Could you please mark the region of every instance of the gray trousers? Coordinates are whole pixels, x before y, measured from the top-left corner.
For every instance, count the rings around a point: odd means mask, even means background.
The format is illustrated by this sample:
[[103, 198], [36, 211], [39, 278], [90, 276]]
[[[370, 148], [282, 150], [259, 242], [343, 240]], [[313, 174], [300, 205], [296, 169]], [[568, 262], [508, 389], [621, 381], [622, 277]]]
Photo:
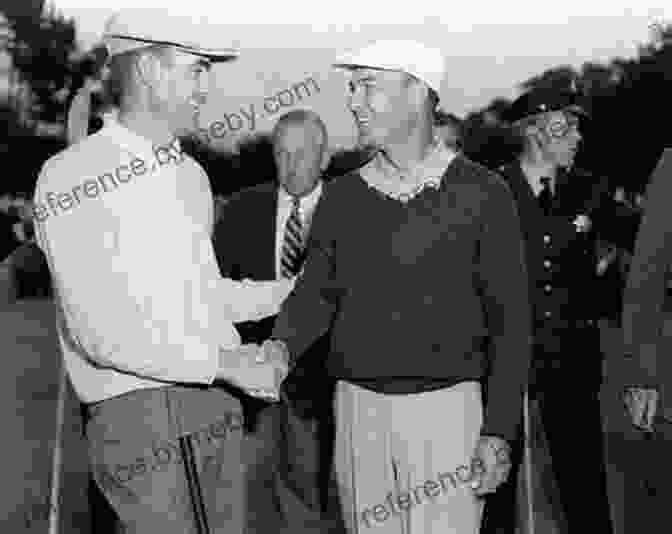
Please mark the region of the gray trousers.
[[[118, 515], [126, 533], [190, 534], [199, 532], [196, 522], [195, 505], [202, 511], [211, 534], [243, 534], [245, 518], [245, 470], [241, 455], [243, 432], [242, 410], [239, 401], [223, 390], [199, 388], [167, 387], [157, 389], [139, 390], [89, 406], [90, 419], [87, 426], [91, 466], [95, 480]], [[192, 456], [197, 472], [191, 474], [185, 461], [185, 449], [180, 441], [180, 436], [188, 436], [188, 456]]]

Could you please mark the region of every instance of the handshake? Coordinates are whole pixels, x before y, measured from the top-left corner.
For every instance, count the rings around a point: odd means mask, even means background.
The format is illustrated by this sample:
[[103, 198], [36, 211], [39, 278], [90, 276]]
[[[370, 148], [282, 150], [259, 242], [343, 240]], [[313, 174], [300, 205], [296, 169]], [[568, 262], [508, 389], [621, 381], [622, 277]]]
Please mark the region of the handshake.
[[246, 393], [251, 396], [272, 402], [280, 401], [280, 386], [289, 373], [289, 353], [284, 342], [277, 340], [266, 340], [261, 346], [254, 344], [245, 344], [235, 349], [228, 350], [220, 349], [219, 354], [219, 368], [216, 378], [228, 382], [241, 389]]

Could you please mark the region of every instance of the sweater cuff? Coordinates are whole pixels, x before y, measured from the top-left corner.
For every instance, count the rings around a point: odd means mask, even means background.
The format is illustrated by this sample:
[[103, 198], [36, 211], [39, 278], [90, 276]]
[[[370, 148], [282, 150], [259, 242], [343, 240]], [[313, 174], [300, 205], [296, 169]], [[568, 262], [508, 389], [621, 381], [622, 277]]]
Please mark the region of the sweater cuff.
[[627, 386], [652, 389], [658, 389], [660, 385], [657, 369], [657, 344], [653, 343], [649, 344], [642, 344], [635, 350], [626, 350], [624, 357], [628, 363]]
[[483, 426], [481, 432], [481, 436], [486, 437], [484, 436], [498, 437], [504, 440], [511, 448], [515, 441], [518, 433], [519, 424], [517, 422], [512, 426], [505, 427], [500, 424], [491, 424], [486, 421]]
[[496, 436], [505, 440], [509, 446], [513, 446], [520, 433], [521, 422], [523, 415], [522, 410], [523, 406], [521, 394], [519, 402], [508, 402], [508, 406], [503, 406], [501, 401], [492, 398], [486, 405], [484, 421], [481, 431], [481, 436]]
[[285, 346], [288, 352], [290, 369], [294, 367], [299, 354], [296, 347], [296, 339], [295, 334], [290, 327], [280, 323], [280, 321], [276, 321], [275, 325], [271, 334], [270, 340], [282, 342]]

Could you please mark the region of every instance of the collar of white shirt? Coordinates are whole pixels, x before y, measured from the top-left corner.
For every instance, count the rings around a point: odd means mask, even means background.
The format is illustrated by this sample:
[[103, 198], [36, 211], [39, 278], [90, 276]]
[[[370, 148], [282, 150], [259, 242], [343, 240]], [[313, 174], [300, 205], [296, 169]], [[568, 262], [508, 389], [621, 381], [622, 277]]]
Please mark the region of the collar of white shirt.
[[[321, 179], [315, 188], [307, 195], [301, 198], [299, 208], [300, 214], [303, 221], [310, 218], [318, 202], [322, 192], [323, 185]], [[278, 187], [278, 201], [280, 209], [284, 208], [288, 209], [292, 206], [294, 197], [287, 192], [283, 187]]]
[[178, 138], [175, 137], [170, 144], [163, 147], [155, 144], [149, 139], [129, 129], [118, 121], [114, 115], [105, 115], [104, 127], [100, 132], [111, 137], [115, 143], [121, 146], [133, 154], [156, 157], [157, 152], [162, 148], [166, 150], [181, 152], [181, 146]]
[[402, 202], [407, 202], [428, 187], [438, 188], [441, 182], [446, 169], [456, 156], [455, 152], [447, 148], [443, 143], [436, 139], [426, 157], [407, 173], [401, 173], [390, 164], [380, 152], [366, 165], [360, 171], [360, 176], [370, 187], [389, 197]]
[[[526, 176], [526, 180], [534, 196], [537, 197], [539, 196], [543, 188], [542, 178], [545, 176], [536, 177], [530, 177]], [[551, 190], [551, 194], [554, 195], [556, 194], [556, 184], [557, 180], [550, 177], [549, 185]]]

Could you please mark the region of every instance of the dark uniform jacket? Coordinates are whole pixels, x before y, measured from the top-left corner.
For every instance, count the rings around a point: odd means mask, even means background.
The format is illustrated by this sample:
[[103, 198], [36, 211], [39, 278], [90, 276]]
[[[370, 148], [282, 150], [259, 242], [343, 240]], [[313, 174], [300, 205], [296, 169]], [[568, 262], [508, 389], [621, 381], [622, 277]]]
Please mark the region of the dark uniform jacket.
[[[616, 203], [611, 199], [605, 181], [596, 181], [592, 175], [583, 171], [558, 174], [551, 215], [544, 214], [519, 164], [516, 160], [500, 168], [499, 172], [508, 183], [516, 200], [526, 247], [525, 252], [529, 278], [534, 320], [535, 345], [545, 353], [558, 355], [581, 348], [581, 344], [587, 341], [583, 333], [592, 332], [589, 336], [591, 344], [599, 342], [595, 321], [605, 312], [601, 295], [601, 281], [597, 274], [596, 240], [598, 236], [612, 242], [621, 240], [612, 230], [617, 213]], [[583, 232], [580, 223], [587, 217], [591, 227]]]

